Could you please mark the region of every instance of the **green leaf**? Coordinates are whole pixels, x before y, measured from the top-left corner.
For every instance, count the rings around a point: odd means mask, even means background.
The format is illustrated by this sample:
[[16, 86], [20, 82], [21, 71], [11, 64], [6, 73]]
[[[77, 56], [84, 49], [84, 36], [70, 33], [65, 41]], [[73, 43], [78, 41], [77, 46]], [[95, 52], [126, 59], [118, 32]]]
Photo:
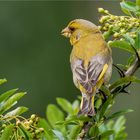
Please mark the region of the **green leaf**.
[[22, 131], [20, 127], [17, 127], [17, 133], [22, 137], [25, 139], [25, 136], [23, 131]]
[[[128, 34], [124, 34], [123, 36], [128, 43], [129, 41], [130, 45], [132, 45], [134, 48], [135, 44], [135, 40]], [[133, 48], [132, 47], [132, 49], [133, 49]]]
[[124, 125], [126, 121], [125, 117], [124, 116], [120, 116], [117, 120], [115, 124], [114, 125], [113, 129], [115, 130], [115, 133], [117, 133], [121, 130]]
[[136, 39], [135, 45], [137, 49], [140, 49], [140, 31], [138, 31]]
[[38, 124], [36, 125], [40, 128], [41, 127], [42, 129], [43, 127], [45, 131], [44, 135], [46, 139], [53, 139], [53, 133], [51, 129], [51, 127], [45, 119], [40, 118]]
[[109, 46], [112, 47], [118, 48], [122, 49], [131, 53], [135, 53], [134, 50], [128, 42], [124, 41], [116, 40], [117, 41], [113, 41], [109, 43]]
[[99, 134], [101, 134], [105, 132], [106, 130], [107, 132], [107, 129], [105, 123], [101, 123], [98, 127], [99, 127]]
[[121, 64], [117, 64], [117, 66], [121, 68], [123, 70], [127, 70], [128, 68], [128, 66], [126, 65]]
[[89, 133], [90, 137], [96, 137], [99, 133], [99, 127], [95, 125], [94, 125], [90, 128]]
[[101, 139], [108, 138], [109, 136], [114, 134], [114, 130], [109, 130], [105, 131], [105, 132], [101, 134]]
[[67, 120], [65, 121], [59, 121], [54, 124], [58, 125], [79, 125], [79, 122], [75, 121]]
[[112, 102], [112, 96], [109, 96], [107, 100], [103, 105], [99, 113], [99, 120], [101, 120], [105, 113], [108, 107]]
[[133, 55], [129, 57], [127, 63], [128, 67], [129, 65], [130, 67], [135, 60], [135, 56]]
[[95, 108], [98, 109], [99, 109], [99, 108], [102, 104], [102, 99], [100, 98], [96, 100], [98, 101], [95, 102]]
[[87, 116], [81, 116], [73, 115], [69, 117], [68, 120], [74, 121], [78, 120], [76, 121], [81, 121], [86, 122], [91, 120], [91, 118]]
[[72, 107], [75, 111], [75, 109], [79, 108], [79, 102], [80, 101], [76, 100], [72, 103]]
[[6, 100], [18, 90], [19, 89], [14, 89], [10, 90], [6, 92], [1, 94], [0, 97], [0, 103], [5, 100]]
[[65, 121], [59, 121], [55, 124], [58, 125], [65, 125], [70, 124], [68, 125], [75, 124], [77, 124], [75, 125], [79, 124], [79, 121], [86, 122], [91, 120], [91, 118], [86, 116], [82, 116], [78, 117], [77, 115], [71, 115], [73, 116], [69, 116]]
[[103, 33], [103, 36], [106, 41], [113, 33], [112, 29], [109, 29], [109, 30]]
[[80, 101], [76, 100], [72, 103], [73, 113], [73, 115], [77, 115], [77, 114], [79, 110], [79, 102]]
[[140, 0], [136, 0], [136, 5], [140, 7]]
[[24, 107], [17, 107], [17, 108], [7, 113], [4, 117], [8, 117], [20, 115], [28, 110], [28, 108]]
[[72, 108], [72, 104], [67, 100], [63, 98], [58, 98], [56, 99], [58, 104], [63, 110], [69, 114], [72, 114], [73, 110]]
[[5, 83], [6, 82], [8, 81], [4, 78], [5, 79], [0, 79], [0, 85]]
[[109, 87], [103, 86], [99, 89], [105, 93], [105, 95], [109, 96], [111, 94], [108, 88]]
[[126, 76], [128, 77], [121, 78], [110, 86], [109, 89], [111, 90], [116, 88], [120, 86], [122, 86], [129, 83], [130, 82], [138, 82], [139, 84], [140, 80], [138, 79], [134, 76]]
[[54, 127], [56, 122], [60, 121], [64, 121], [64, 113], [55, 105], [51, 104], [49, 105], [48, 105], [46, 113], [46, 115], [50, 124]]
[[22, 93], [17, 93], [12, 96], [4, 102], [0, 104], [0, 114], [4, 113], [6, 111], [12, 107], [12, 106], [16, 104], [18, 100], [26, 94], [25, 92], [20, 92]]
[[126, 14], [131, 16], [131, 12], [129, 10], [122, 8], [120, 9]]
[[14, 126], [12, 123], [11, 125], [5, 126], [7, 127], [3, 130], [5, 131], [3, 132], [1, 137], [0, 140], [10, 140], [10, 136], [11, 136], [13, 132]]
[[56, 130], [52, 130], [56, 137], [60, 140], [65, 140], [64, 136], [63, 135], [60, 131]]
[[111, 130], [114, 124], [114, 121], [112, 119], [108, 121], [106, 125], [106, 128], [110, 130], [110, 128]]
[[107, 118], [108, 120], [111, 119], [118, 117], [130, 112], [134, 112], [133, 111], [132, 109], [127, 109], [125, 110], [119, 111], [114, 113], [114, 114], [111, 115]]
[[46, 129], [46, 131], [50, 129], [51, 129], [51, 127], [45, 119], [41, 118], [40, 118], [38, 123], [38, 127], [43, 127], [45, 131]]
[[81, 127], [83, 126], [78, 125], [74, 125], [70, 131], [70, 134], [68, 135], [68, 139], [72, 140], [73, 138], [73, 140], [77, 139], [78, 135], [81, 131]]
[[30, 132], [26, 130], [26, 125], [25, 127], [22, 123], [20, 126], [19, 124], [19, 128], [23, 133], [26, 140], [31, 140], [32, 138], [32, 134], [30, 133], [28, 133]]
[[120, 3], [122, 11], [126, 14], [128, 15], [132, 15], [131, 14], [130, 12], [134, 12], [134, 14], [137, 10], [136, 4], [133, 2], [126, 1], [128, 2], [124, 1]]

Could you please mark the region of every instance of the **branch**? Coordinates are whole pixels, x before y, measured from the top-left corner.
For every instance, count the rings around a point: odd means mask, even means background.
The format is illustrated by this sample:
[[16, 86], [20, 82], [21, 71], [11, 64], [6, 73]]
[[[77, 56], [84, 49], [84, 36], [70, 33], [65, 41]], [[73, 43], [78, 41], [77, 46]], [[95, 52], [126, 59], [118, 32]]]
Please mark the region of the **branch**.
[[125, 73], [125, 76], [132, 76], [137, 70], [140, 66], [140, 62], [138, 58], [135, 60], [135, 61], [128, 69]]
[[78, 140], [84, 140], [86, 135], [87, 135], [90, 128], [93, 124], [92, 122], [86, 122], [83, 126], [82, 130], [79, 136]]

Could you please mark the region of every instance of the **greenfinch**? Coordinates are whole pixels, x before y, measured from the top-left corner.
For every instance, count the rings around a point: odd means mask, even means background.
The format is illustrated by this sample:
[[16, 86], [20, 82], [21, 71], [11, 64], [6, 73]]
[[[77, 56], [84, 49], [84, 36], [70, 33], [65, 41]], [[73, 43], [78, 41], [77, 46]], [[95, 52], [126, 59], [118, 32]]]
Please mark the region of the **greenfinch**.
[[94, 105], [94, 99], [95, 95], [98, 91], [102, 84], [105, 84], [110, 80], [112, 72], [112, 52], [111, 50], [105, 41], [102, 35], [102, 34], [96, 25], [89, 21], [82, 19], [75, 19], [68, 24], [67, 27], [62, 30], [61, 34], [68, 38], [70, 38], [70, 42], [73, 47], [72, 50], [70, 57], [71, 68], [73, 75], [73, 80], [75, 85], [81, 92], [82, 96], [81, 103], [78, 115], [81, 115], [92, 116], [95, 114]]

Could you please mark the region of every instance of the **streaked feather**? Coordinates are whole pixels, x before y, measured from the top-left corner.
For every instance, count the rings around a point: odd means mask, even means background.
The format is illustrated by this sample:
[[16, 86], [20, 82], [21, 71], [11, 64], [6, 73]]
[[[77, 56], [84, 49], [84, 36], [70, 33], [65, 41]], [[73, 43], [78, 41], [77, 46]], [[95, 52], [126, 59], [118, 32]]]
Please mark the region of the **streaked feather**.
[[75, 82], [78, 88], [78, 83], [80, 83], [87, 92], [88, 93], [92, 93], [93, 91], [94, 86], [95, 86], [102, 71], [104, 67], [104, 65], [109, 63], [110, 60], [111, 59], [103, 55], [99, 55], [99, 54], [95, 56], [89, 61], [89, 63], [87, 67], [84, 66], [84, 61], [79, 59], [76, 60], [78, 61], [74, 61], [74, 64], [73, 62], [71, 66], [73, 73], [73, 78]]

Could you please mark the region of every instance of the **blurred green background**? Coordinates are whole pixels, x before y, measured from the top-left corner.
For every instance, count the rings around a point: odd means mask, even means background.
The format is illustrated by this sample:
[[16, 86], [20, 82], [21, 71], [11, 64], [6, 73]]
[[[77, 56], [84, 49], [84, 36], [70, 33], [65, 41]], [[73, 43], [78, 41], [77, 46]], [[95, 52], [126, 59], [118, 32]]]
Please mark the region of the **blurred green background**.
[[[99, 1], [49, 1], [19, 2], [1, 1], [0, 4], [0, 74], [1, 78], [7, 78], [9, 82], [0, 87], [1, 92], [4, 92], [6, 90], [19, 87], [21, 90], [29, 92], [22, 100], [19, 104], [24, 105], [30, 108], [29, 114], [35, 113], [41, 116], [45, 116], [46, 106], [50, 103], [55, 103], [55, 97], [63, 97], [73, 101], [80, 93], [75, 87], [72, 80], [72, 76], [70, 68], [69, 60], [69, 56], [72, 48], [68, 40], [64, 38], [60, 35], [61, 29], [65, 27], [68, 23], [70, 21], [77, 18], [82, 18], [87, 19], [97, 24], [98, 24], [99, 15], [97, 11], [97, 7], [102, 7], [109, 10], [112, 13], [118, 15], [123, 15], [119, 6], [119, 1], [105, 1], [107, 2]], [[117, 98], [116, 103], [114, 107], [114, 111], [122, 109], [130, 108], [135, 110], [134, 112], [127, 115], [127, 131], [129, 135], [129, 140], [140, 139], [140, 108], [140, 96], [139, 92], [140, 88], [140, 84], [130, 86], [131, 94], [132, 95], [122, 94]], [[117, 49], [113, 49], [113, 55], [114, 63], [125, 63], [126, 58], [130, 55], [125, 52]], [[112, 81], [118, 77], [117, 72], [114, 71]], [[137, 76], [140, 72], [139, 70]]]

